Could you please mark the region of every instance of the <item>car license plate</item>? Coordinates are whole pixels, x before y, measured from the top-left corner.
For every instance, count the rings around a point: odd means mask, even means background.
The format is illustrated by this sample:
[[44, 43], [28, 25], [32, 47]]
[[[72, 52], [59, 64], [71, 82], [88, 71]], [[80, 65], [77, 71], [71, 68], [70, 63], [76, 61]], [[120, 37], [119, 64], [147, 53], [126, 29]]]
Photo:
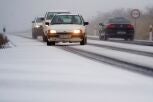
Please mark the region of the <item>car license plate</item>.
[[69, 38], [69, 35], [60, 35], [60, 38], [64, 39]]
[[118, 31], [117, 34], [126, 34], [126, 32], [122, 31]]

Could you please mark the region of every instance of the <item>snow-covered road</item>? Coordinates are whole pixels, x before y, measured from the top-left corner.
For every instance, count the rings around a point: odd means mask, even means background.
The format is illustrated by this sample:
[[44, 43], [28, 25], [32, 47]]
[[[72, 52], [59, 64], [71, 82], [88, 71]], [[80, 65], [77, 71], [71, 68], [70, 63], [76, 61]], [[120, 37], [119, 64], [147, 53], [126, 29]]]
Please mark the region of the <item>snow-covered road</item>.
[[89, 43], [95, 44], [106, 45], [112, 47], [122, 48], [127, 49], [138, 51], [146, 52], [151, 53], [153, 53], [153, 47], [151, 46], [144, 46], [140, 45], [130, 44], [126, 43], [128, 44], [122, 43], [117, 43], [104, 41], [94, 40], [88, 40]]
[[[103, 63], [99, 63], [65, 51], [60, 49], [57, 47], [49, 47], [44, 43], [40, 42], [36, 40], [28, 39], [15, 36], [9, 36], [9, 37], [15, 46], [11, 48], [0, 50], [0, 102], [153, 102], [153, 78], [132, 72], [127, 71], [113, 66], [107, 65]], [[86, 46], [81, 46], [85, 48], [89, 48], [87, 44]], [[75, 47], [80, 47], [80, 45], [76, 44]]]
[[115, 59], [126, 62], [138, 65], [148, 67], [153, 69], [153, 57], [144, 56], [135, 54], [133, 54], [126, 52], [119, 51], [107, 49], [107, 48], [98, 47], [87, 45], [85, 46], [73, 46], [73, 48], [82, 49], [84, 51], [92, 52], [100, 55], [107, 56], [107, 57]]

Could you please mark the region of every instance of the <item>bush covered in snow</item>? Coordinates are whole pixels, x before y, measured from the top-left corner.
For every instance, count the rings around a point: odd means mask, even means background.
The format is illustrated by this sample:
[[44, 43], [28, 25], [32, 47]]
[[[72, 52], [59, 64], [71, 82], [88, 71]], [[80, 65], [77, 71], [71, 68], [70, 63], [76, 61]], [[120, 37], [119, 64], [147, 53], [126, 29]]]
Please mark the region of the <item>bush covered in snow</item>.
[[0, 33], [0, 48], [4, 47], [4, 45], [8, 42], [8, 38], [4, 35]]

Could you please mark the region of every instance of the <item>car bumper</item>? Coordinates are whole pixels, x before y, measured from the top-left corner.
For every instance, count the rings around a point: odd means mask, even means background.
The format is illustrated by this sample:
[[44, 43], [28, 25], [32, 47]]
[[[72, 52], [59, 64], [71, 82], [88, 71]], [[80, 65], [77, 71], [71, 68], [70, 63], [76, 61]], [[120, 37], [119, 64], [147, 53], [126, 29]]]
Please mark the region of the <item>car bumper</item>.
[[[83, 40], [85, 34], [77, 34], [75, 35], [70, 33], [68, 34], [57, 34], [51, 35], [49, 34], [47, 35], [48, 41], [63, 42], [79, 42]], [[63, 38], [62, 35], [66, 35], [68, 37]]]
[[115, 31], [111, 30], [113, 31], [109, 30], [107, 31], [106, 32], [106, 36], [114, 38], [125, 38], [134, 37], [134, 31], [132, 30], [127, 30], [129, 31], [123, 30], [117, 30]]
[[83, 40], [80, 38], [76, 38], [64, 39], [53, 37], [51, 38], [49, 38], [48, 41], [63, 42], [79, 42]]
[[133, 37], [135, 35], [133, 34], [106, 34], [106, 36], [116, 38], [122, 38]]

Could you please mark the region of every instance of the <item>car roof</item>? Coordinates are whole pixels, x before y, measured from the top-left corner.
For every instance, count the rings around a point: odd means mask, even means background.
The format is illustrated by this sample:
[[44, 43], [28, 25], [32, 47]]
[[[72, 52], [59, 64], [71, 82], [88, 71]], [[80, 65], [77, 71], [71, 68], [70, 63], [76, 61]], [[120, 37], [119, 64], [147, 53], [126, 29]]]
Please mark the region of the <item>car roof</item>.
[[46, 12], [49, 13], [71, 13], [68, 11], [55, 11], [53, 12]]
[[116, 16], [118, 17], [110, 17], [106, 20], [115, 19], [129, 19], [126, 17], [118, 16], [120, 17]]
[[112, 17], [108, 19], [107, 18], [108, 23], [126, 23], [124, 22], [128, 23], [131, 23], [130, 20], [125, 17]]
[[78, 15], [81, 16], [78, 14], [71, 14], [73, 13], [66, 14], [68, 13], [64, 13], [60, 14], [55, 14], [58, 15]]
[[45, 18], [43, 17], [36, 17], [36, 19]]

